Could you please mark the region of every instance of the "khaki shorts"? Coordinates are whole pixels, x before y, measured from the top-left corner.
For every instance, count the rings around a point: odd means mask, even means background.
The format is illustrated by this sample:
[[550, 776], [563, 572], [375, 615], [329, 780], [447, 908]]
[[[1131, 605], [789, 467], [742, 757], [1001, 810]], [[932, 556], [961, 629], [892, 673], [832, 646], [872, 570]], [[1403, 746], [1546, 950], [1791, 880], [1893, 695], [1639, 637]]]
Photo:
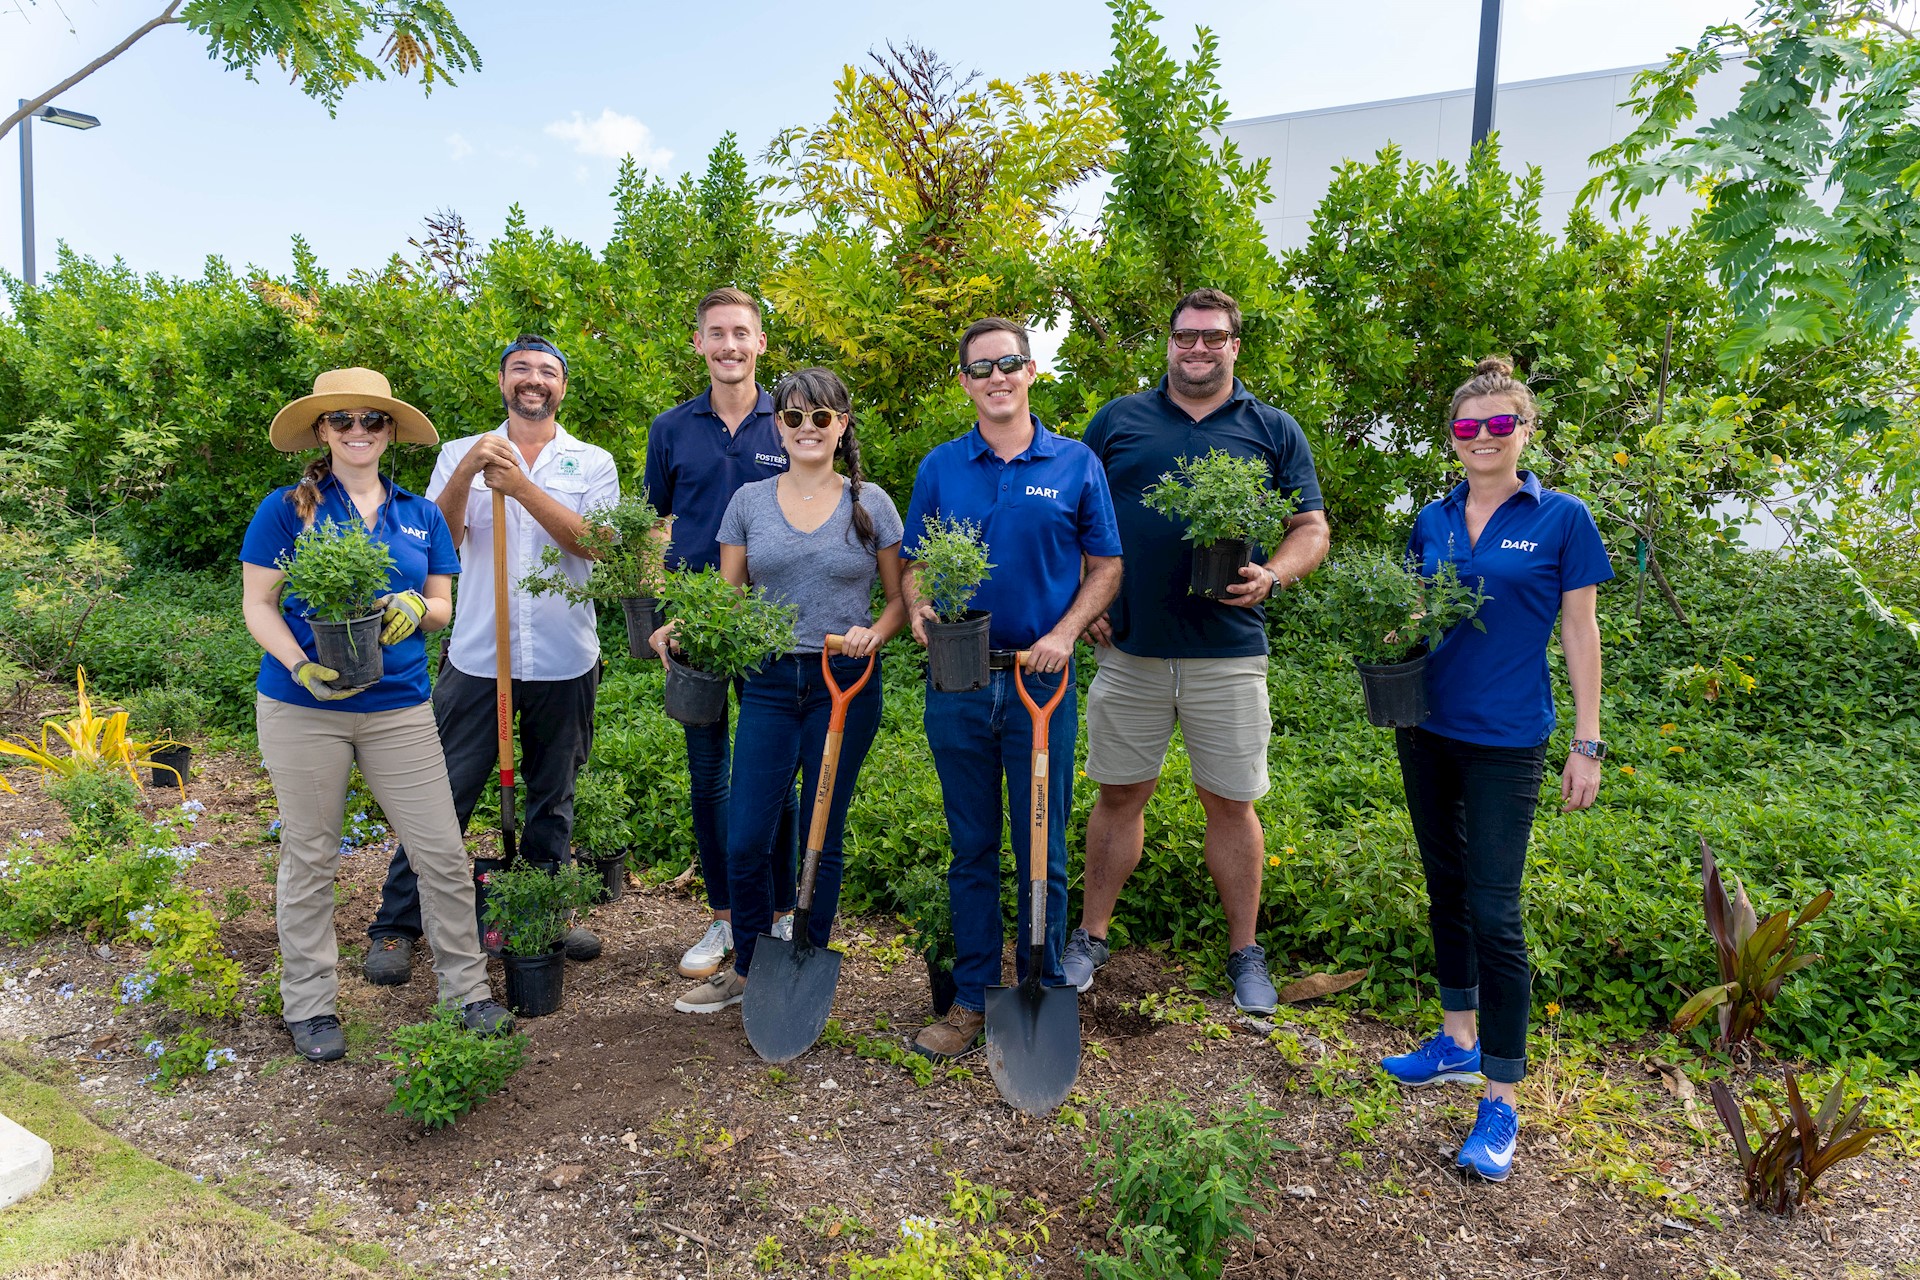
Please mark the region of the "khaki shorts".
[[1099, 668], [1089, 690], [1086, 713], [1089, 743], [1086, 773], [1098, 783], [1132, 784], [1159, 776], [1175, 723], [1180, 726], [1196, 784], [1225, 799], [1251, 801], [1268, 791], [1267, 751], [1272, 730], [1267, 683], [1268, 660], [1265, 656], [1175, 659], [1137, 657], [1107, 645], [1095, 648]]

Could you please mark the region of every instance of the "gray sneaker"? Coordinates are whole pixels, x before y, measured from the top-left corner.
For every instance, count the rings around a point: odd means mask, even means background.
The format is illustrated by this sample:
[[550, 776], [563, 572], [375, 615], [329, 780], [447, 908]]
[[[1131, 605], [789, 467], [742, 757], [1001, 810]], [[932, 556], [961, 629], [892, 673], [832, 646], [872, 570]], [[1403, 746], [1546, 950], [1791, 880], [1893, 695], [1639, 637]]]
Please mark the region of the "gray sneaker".
[[286, 1024], [297, 1052], [308, 1060], [318, 1062], [339, 1060], [346, 1055], [346, 1045], [343, 1030], [338, 1016], [328, 1014], [297, 1021], [287, 1019]]
[[1254, 944], [1230, 954], [1227, 960], [1227, 971], [1234, 988], [1233, 1003], [1243, 1013], [1269, 1015], [1277, 1008], [1278, 994], [1271, 980], [1263, 948]]
[[1066, 982], [1082, 994], [1092, 987], [1095, 970], [1107, 963], [1110, 954], [1107, 942], [1103, 939], [1094, 939], [1085, 928], [1076, 928], [1071, 933], [1060, 957]]
[[483, 1036], [492, 1036], [508, 1033], [514, 1028], [515, 1020], [509, 1009], [489, 998], [468, 1003], [463, 1006], [463, 1022], [466, 1028]]

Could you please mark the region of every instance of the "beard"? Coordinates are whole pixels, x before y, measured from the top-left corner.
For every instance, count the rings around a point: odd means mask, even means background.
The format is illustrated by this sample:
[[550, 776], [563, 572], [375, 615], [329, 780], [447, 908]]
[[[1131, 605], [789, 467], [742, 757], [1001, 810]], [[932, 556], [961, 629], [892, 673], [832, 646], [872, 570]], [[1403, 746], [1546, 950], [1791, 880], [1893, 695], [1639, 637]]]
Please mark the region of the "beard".
[[[552, 394], [541, 387], [524, 385], [513, 388], [511, 396], [507, 400], [507, 409], [509, 413], [534, 422], [542, 421], [552, 416], [554, 412], [554, 400]], [[526, 407], [521, 402], [522, 392], [537, 391], [542, 397], [540, 403], [534, 407]]]
[[1170, 388], [1181, 395], [1193, 399], [1204, 399], [1218, 393], [1228, 382], [1230, 375], [1225, 361], [1216, 361], [1205, 374], [1195, 377], [1188, 374], [1183, 364], [1177, 360], [1169, 365], [1168, 375]]

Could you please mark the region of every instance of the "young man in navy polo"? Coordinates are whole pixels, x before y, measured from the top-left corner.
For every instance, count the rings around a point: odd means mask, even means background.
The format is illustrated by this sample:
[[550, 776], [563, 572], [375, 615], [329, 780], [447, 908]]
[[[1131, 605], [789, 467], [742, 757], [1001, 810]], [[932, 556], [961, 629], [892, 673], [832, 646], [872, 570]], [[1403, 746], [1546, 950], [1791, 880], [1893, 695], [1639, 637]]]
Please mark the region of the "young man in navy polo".
[[[1060, 986], [1067, 899], [1065, 829], [1071, 798], [1078, 719], [1072, 663], [1074, 641], [1113, 599], [1121, 581], [1120, 542], [1105, 476], [1085, 445], [1047, 430], [1029, 410], [1029, 389], [1035, 376], [1027, 331], [1008, 321], [991, 317], [972, 324], [960, 341], [960, 382], [978, 411], [975, 429], [932, 450], [917, 470], [900, 556], [911, 565], [928, 516], [979, 523], [995, 567], [974, 598], [972, 608], [991, 612], [990, 644], [993, 649], [1032, 651], [1024, 682], [1035, 701], [1045, 703], [1064, 680], [1068, 687], [1049, 724], [1048, 915], [1043, 982]], [[1008, 813], [1023, 813], [1029, 797], [1032, 723], [1015, 689], [1012, 670], [995, 669], [986, 688], [961, 694], [927, 690], [924, 724], [939, 775], [953, 856], [949, 874], [957, 995], [945, 1021], [930, 1025], [915, 1039], [914, 1050], [939, 1062], [965, 1053], [978, 1043], [984, 1026], [984, 988], [1001, 980], [1003, 947], [1000, 877], [1003, 785]], [[911, 586], [913, 635], [924, 645], [933, 610]], [[1025, 823], [1016, 822], [1013, 840], [1019, 880], [1026, 882], [1029, 848]], [[1019, 893], [1019, 938], [1028, 937], [1029, 894]], [[1015, 948], [1022, 979], [1029, 952]]]
[[[718, 567], [717, 531], [729, 502], [740, 486], [784, 472], [788, 462], [774, 425], [772, 396], [756, 382], [757, 359], [767, 346], [758, 301], [742, 290], [720, 287], [700, 301], [693, 344], [708, 365], [710, 389], [656, 417], [650, 427], [643, 484], [649, 501], [669, 523], [668, 566], [693, 571]], [[686, 978], [706, 978], [717, 972], [733, 948], [726, 854], [731, 741], [725, 717], [713, 725], [685, 727], [694, 836], [713, 919], [703, 936], [682, 955], [678, 969]], [[785, 803], [775, 838], [775, 887], [776, 933], [791, 927], [797, 847], [792, 796]]]
[[[1145, 806], [1155, 790], [1173, 728], [1179, 723], [1205, 818], [1204, 858], [1223, 905], [1235, 1004], [1246, 1012], [1271, 1013], [1278, 999], [1255, 935], [1265, 838], [1253, 802], [1268, 789], [1266, 754], [1271, 732], [1263, 601], [1317, 568], [1329, 546], [1327, 522], [1307, 440], [1291, 416], [1254, 398], [1232, 374], [1239, 347], [1240, 312], [1233, 298], [1216, 289], [1199, 289], [1181, 299], [1172, 313], [1167, 377], [1155, 388], [1105, 404], [1090, 423], [1084, 440], [1102, 463], [1114, 496], [1128, 573], [1109, 615], [1089, 628], [1100, 669], [1089, 690], [1087, 774], [1100, 784], [1099, 798], [1088, 820], [1083, 920], [1067, 942], [1063, 964], [1068, 980], [1084, 992], [1108, 954], [1105, 936], [1122, 888], [1143, 854]], [[1217, 449], [1264, 463], [1276, 489], [1298, 495], [1286, 538], [1262, 563], [1245, 566], [1228, 602], [1215, 602], [1189, 593], [1192, 550], [1184, 525], [1145, 506], [1143, 493], [1181, 460]]]

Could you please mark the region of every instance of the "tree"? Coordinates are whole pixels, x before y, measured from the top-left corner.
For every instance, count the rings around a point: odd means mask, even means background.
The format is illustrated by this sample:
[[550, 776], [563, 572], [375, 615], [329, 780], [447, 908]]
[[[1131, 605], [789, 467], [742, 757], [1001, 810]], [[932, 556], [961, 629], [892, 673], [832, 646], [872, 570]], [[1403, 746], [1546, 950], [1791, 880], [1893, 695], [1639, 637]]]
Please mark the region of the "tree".
[[[363, 80], [385, 80], [388, 70], [402, 79], [418, 71], [423, 89], [430, 93], [436, 81], [452, 82], [452, 72], [481, 67], [479, 53], [457, 25], [445, 0], [174, 0], [106, 52], [0, 120], [0, 138], [17, 124], [158, 29], [179, 25], [206, 37], [208, 56], [254, 80], [256, 70], [271, 60], [305, 93], [335, 112], [347, 86]], [[375, 59], [361, 53], [361, 45], [376, 37], [384, 38]]]

